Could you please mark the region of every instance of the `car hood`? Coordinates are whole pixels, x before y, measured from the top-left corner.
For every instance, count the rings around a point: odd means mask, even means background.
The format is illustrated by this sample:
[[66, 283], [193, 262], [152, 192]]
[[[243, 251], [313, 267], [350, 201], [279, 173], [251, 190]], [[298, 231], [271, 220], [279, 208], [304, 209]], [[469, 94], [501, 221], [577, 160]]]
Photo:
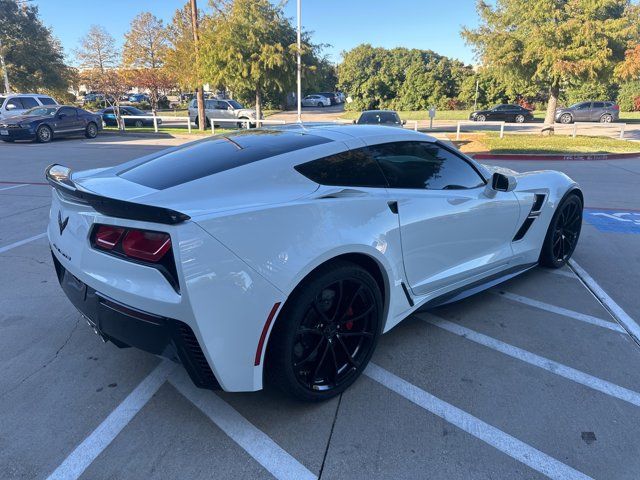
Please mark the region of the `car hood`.
[[9, 124], [28, 123], [35, 121], [40, 121], [53, 118], [49, 116], [34, 116], [16, 115], [7, 118], [3, 120], [3, 123]]

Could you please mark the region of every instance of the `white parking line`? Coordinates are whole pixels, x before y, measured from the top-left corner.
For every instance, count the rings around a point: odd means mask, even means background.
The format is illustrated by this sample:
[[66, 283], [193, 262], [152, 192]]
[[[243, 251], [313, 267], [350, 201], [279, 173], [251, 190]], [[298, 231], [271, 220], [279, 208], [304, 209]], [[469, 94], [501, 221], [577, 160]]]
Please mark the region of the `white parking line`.
[[637, 322], [626, 313], [623, 308], [618, 305], [600, 286], [578, 263], [571, 259], [569, 262], [570, 267], [573, 269], [580, 279], [594, 295], [605, 307], [613, 316], [617, 321], [623, 325], [636, 342], [640, 343], [640, 327]]
[[562, 276], [576, 280], [577, 278], [574, 272], [570, 270], [568, 270], [563, 267], [564, 268], [556, 269], [545, 269], [546, 272]]
[[499, 293], [495, 291], [492, 291], [493, 294], [523, 304], [530, 306], [553, 313], [571, 318], [587, 323], [621, 333], [626, 334], [626, 331], [617, 323], [604, 320], [596, 317], [542, 302], [537, 300], [515, 294], [508, 292]]
[[608, 395], [627, 402], [636, 406], [640, 406], [640, 393], [625, 388], [575, 369], [522, 349], [456, 324], [427, 313], [418, 314], [424, 321], [454, 334], [522, 361], [573, 381]]
[[26, 239], [22, 240], [19, 241], [0, 248], [0, 254], [4, 253], [13, 249], [44, 237], [48, 234], [45, 232]]
[[48, 480], [78, 479], [86, 469], [111, 442], [144, 406], [164, 383], [175, 366], [172, 362], [164, 360], [121, 402], [118, 406], [64, 461], [48, 478]]
[[0, 191], [10, 190], [13, 189], [27, 186], [27, 184], [17, 184], [19, 185], [15, 185], [7, 187], [0, 188]]
[[178, 370], [170, 377], [170, 382], [190, 401], [251, 456], [275, 477], [279, 479], [304, 480], [315, 480], [317, 477], [264, 433], [247, 420], [232, 407], [218, 396], [211, 392], [194, 386], [184, 371]]
[[371, 362], [363, 373], [367, 376], [422, 408], [434, 414], [518, 461], [543, 474], [553, 479], [590, 479], [590, 477], [546, 454], [466, 412], [442, 400], [375, 364]]

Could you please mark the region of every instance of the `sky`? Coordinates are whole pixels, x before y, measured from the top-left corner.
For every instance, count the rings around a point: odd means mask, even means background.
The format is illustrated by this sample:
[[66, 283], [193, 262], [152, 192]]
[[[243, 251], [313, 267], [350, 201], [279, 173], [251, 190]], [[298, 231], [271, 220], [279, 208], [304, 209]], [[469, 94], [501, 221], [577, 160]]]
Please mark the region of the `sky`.
[[[476, 26], [475, 0], [394, 0], [302, 0], [302, 24], [304, 29], [313, 32], [314, 43], [331, 44], [324, 51], [333, 62], [340, 62], [342, 52], [363, 43], [389, 48], [400, 46], [412, 48], [430, 49], [440, 54], [459, 59], [468, 64], [475, 63], [473, 52], [460, 37], [459, 33], [462, 26]], [[68, 59], [72, 61], [72, 53], [92, 23], [102, 25], [121, 43], [133, 17], [142, 11], [149, 11], [166, 22], [170, 22], [175, 10], [183, 6], [186, 0], [103, 0], [95, 3], [77, 0], [31, 0], [31, 4], [38, 6], [42, 20], [61, 41]], [[285, 8], [286, 15], [295, 21], [296, 11], [296, 0], [290, 0]], [[198, 0], [199, 8], [209, 9], [207, 0]]]

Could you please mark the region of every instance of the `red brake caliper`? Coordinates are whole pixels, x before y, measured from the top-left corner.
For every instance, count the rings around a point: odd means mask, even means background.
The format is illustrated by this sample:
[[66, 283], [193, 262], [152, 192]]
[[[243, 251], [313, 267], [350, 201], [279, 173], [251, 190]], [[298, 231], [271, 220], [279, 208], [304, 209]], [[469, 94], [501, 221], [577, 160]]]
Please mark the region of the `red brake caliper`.
[[[349, 320], [345, 323], [345, 327], [347, 330], [351, 330], [353, 327], [353, 321]], [[352, 317], [353, 316], [353, 312], [352, 307], [349, 307], [347, 314], [348, 317]]]

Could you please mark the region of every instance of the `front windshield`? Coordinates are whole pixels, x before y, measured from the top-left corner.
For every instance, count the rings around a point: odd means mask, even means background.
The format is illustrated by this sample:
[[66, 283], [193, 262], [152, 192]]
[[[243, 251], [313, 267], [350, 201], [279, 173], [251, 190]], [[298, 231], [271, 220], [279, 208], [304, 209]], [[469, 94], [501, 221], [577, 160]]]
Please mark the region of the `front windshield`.
[[234, 100], [228, 100], [228, 103], [235, 109], [243, 109], [243, 106], [236, 101]]
[[25, 112], [23, 115], [28, 116], [54, 116], [58, 108], [56, 107], [35, 107]]

